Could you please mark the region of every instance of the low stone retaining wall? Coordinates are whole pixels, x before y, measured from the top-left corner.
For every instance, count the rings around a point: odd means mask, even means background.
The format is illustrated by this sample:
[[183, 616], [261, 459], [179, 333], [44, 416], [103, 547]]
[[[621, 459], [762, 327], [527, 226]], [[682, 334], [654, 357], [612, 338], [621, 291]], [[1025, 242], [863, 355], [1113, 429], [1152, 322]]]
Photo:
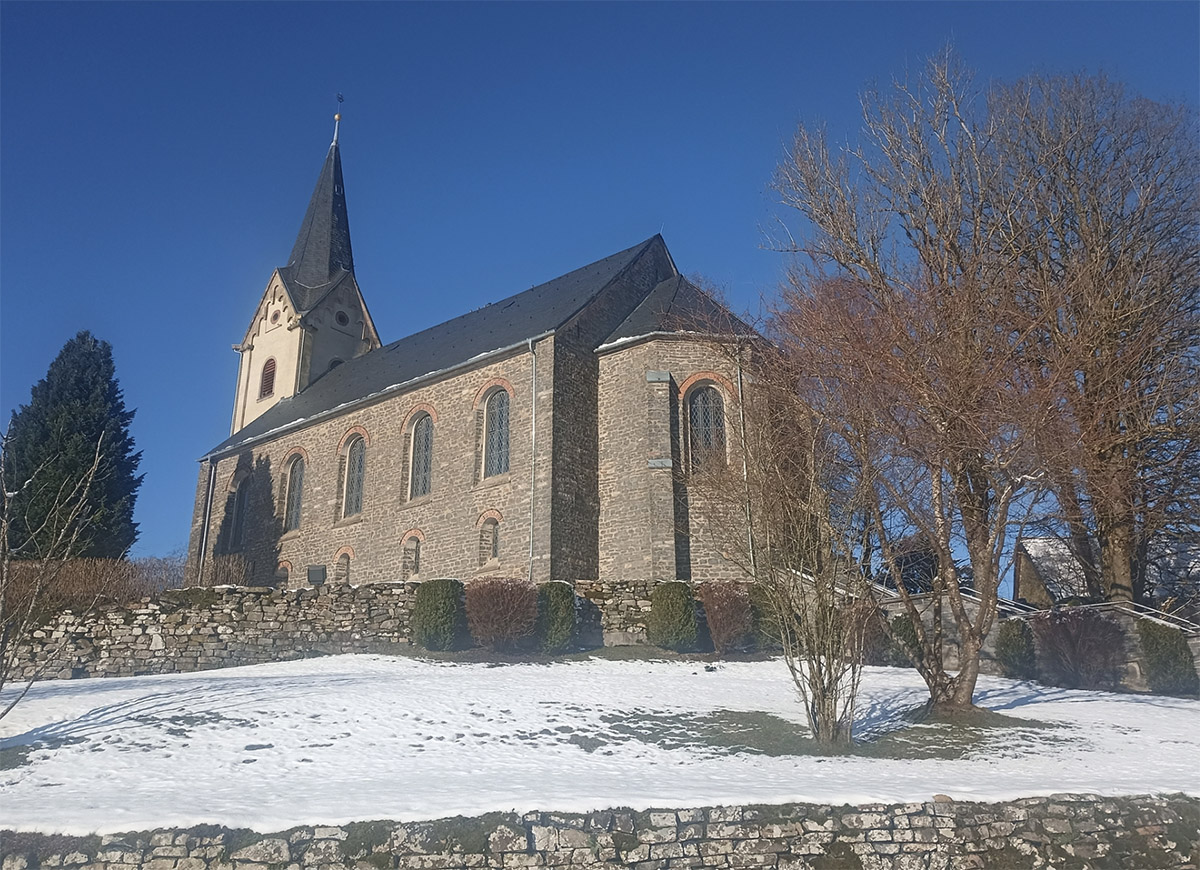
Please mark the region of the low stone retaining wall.
[[1200, 861], [1200, 800], [1184, 796], [1113, 798], [1078, 795], [1057, 795], [997, 804], [940, 802], [836, 808], [804, 804], [633, 812], [618, 810], [585, 814], [503, 814], [415, 823], [369, 822], [327, 827], [301, 827], [268, 836], [210, 826], [101, 837], [79, 838], [0, 832], [1, 869], [76, 868], [83, 870], [285, 870], [312, 868], [463, 870], [470, 868], [572, 867], [587, 870], [624, 867], [652, 870], [761, 867], [782, 870], [954, 870], [961, 868], [1196, 868]]
[[41, 668], [41, 678], [120, 676], [182, 672], [289, 660], [325, 654], [394, 652], [408, 646], [411, 603], [418, 583], [364, 585], [330, 584], [301, 590], [278, 590], [265, 587], [190, 588], [162, 593], [159, 598], [128, 606], [107, 606], [83, 616], [65, 612], [34, 633], [34, 644], [25, 646], [18, 660], [25, 662], [17, 679], [26, 678]]
[[[34, 632], [33, 641], [19, 649], [17, 680], [38, 674], [41, 679], [159, 674], [282, 661], [327, 654], [396, 652], [409, 646], [411, 609], [419, 582], [362, 584], [330, 583], [300, 590], [228, 586], [167, 591], [156, 599], [125, 606], [108, 605], [86, 614], [62, 613]], [[580, 638], [588, 645], [641, 642], [645, 637], [644, 623], [653, 582], [591, 583], [577, 584], [580, 605]]]

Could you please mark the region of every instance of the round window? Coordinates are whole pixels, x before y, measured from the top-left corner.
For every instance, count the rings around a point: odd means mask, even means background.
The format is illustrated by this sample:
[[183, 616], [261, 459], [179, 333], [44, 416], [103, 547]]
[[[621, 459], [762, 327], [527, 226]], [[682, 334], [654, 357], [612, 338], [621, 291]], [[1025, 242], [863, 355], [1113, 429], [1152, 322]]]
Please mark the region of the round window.
[[281, 313], [278, 309], [271, 314], [270, 319], [270, 323], [274, 324], [279, 322], [281, 315]]
[[338, 311], [335, 316], [336, 323], [340, 326], [346, 327], [350, 321], [349, 316], [343, 311]]

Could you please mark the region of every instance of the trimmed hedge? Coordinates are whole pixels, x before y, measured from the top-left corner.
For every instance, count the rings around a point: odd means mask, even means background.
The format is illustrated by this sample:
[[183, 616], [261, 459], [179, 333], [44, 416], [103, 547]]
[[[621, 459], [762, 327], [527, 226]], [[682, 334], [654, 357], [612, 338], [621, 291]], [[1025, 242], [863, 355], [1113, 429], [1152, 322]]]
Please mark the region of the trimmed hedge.
[[421, 582], [416, 592], [411, 619], [413, 641], [426, 650], [441, 651], [460, 648], [468, 636], [464, 603], [464, 585], [459, 581], [450, 577]]
[[1193, 697], [1200, 693], [1200, 678], [1197, 674], [1192, 654], [1183, 632], [1177, 628], [1144, 618], [1137, 621], [1137, 628], [1142, 649], [1147, 682], [1151, 691], [1158, 694]]
[[1037, 660], [1033, 632], [1028, 623], [1024, 619], [1012, 618], [1000, 623], [996, 640], [996, 658], [1005, 676], [1013, 679], [1028, 680], [1037, 679]]
[[749, 597], [752, 623], [751, 636], [757, 649], [765, 651], [777, 651], [781, 649], [779, 625], [765, 585], [760, 583], [752, 583], [749, 589]]
[[696, 615], [696, 605], [690, 585], [684, 582], [674, 581], [661, 584], [654, 589], [651, 595], [651, 610], [647, 619], [647, 636], [650, 643], [665, 649], [680, 651], [690, 651], [696, 648], [698, 636], [698, 625]]
[[574, 646], [576, 633], [576, 604], [575, 591], [570, 584], [560, 581], [552, 581], [540, 585], [538, 589], [536, 634], [540, 650], [547, 654], [558, 654], [566, 651]]

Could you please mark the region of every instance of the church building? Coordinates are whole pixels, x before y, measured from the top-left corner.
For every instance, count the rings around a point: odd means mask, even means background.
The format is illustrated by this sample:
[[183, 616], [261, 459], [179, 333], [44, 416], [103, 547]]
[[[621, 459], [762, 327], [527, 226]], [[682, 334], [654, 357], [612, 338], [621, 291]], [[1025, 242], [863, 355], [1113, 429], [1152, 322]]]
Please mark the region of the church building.
[[190, 582], [304, 586], [329, 580], [368, 582], [495, 576], [564, 581], [733, 579], [739, 575], [714, 540], [700, 531], [707, 506], [687, 485], [688, 475], [706, 463], [729, 463], [740, 377], [714, 343], [686, 324], [741, 323], [681, 274], [659, 234], [542, 284], [383, 346], [355, 274], [339, 144], [335, 133], [289, 259], [272, 274], [236, 351], [240, 354], [230, 436], [202, 457], [189, 545]]

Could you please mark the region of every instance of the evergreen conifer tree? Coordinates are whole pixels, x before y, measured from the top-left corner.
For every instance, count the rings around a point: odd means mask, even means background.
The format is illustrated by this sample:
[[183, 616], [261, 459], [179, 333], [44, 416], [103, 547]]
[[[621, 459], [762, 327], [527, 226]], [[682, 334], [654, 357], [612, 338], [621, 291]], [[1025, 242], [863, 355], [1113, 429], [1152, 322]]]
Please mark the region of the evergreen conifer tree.
[[62, 519], [54, 515], [61, 507], [61, 497], [85, 481], [94, 462], [97, 468], [86, 493], [81, 532], [70, 555], [80, 557], [121, 558], [137, 538], [137, 524], [133, 522], [134, 505], [143, 476], [135, 474], [142, 454], [135, 451], [129, 426], [135, 412], [127, 410], [115, 374], [111, 345], [83, 330], [65, 344], [43, 379], [32, 388], [30, 402], [13, 414], [5, 439], [4, 485], [7, 496], [9, 546], [12, 557], [35, 559], [47, 554]]

